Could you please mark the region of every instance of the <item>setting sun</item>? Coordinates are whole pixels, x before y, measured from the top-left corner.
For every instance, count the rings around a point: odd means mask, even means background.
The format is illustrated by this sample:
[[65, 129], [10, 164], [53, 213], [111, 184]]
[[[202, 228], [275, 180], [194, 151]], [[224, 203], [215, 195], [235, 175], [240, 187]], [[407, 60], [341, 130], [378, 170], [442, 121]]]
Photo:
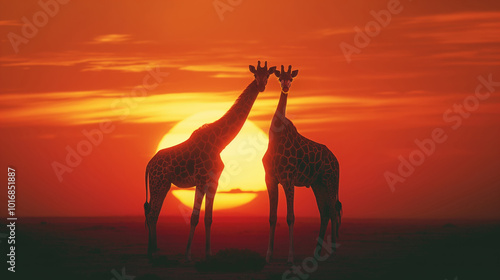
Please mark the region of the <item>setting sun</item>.
[[[227, 209], [237, 207], [248, 203], [257, 197], [256, 192], [266, 190], [264, 177], [265, 173], [262, 164], [262, 158], [267, 148], [268, 138], [266, 134], [256, 125], [252, 121], [247, 120], [236, 138], [222, 151], [221, 156], [225, 166], [220, 178], [217, 193], [215, 197], [214, 209]], [[163, 137], [158, 146], [157, 151], [180, 143], [188, 139], [192, 132], [204, 124], [212, 122], [221, 117], [225, 113], [222, 111], [204, 111], [196, 114], [183, 120], [170, 129], [167, 134]], [[194, 200], [194, 188], [190, 189], [178, 189], [172, 190], [173, 195], [185, 205], [192, 208]], [[204, 210], [204, 202], [201, 209]]]

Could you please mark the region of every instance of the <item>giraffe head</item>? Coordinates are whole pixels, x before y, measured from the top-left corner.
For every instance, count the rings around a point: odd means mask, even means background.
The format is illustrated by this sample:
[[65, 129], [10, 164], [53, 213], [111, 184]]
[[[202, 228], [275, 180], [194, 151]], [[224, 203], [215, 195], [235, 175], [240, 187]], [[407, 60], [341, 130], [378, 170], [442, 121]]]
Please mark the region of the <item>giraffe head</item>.
[[292, 67], [290, 64], [287, 71], [285, 73], [284, 68], [284, 67], [285, 66], [281, 65], [281, 71], [277, 70], [275, 70], [275, 74], [278, 78], [280, 82], [283, 93], [287, 94], [289, 90], [294, 77], [296, 77], [298, 73], [298, 70], [291, 71]]
[[253, 65], [249, 65], [250, 72], [254, 73], [255, 81], [256, 81], [259, 92], [263, 92], [265, 89], [269, 76], [274, 72], [276, 68], [275, 66], [271, 67], [268, 70], [267, 65], [267, 61], [265, 61], [265, 63], [264, 67], [260, 67], [260, 61], [258, 61], [258, 64], [256, 69]]

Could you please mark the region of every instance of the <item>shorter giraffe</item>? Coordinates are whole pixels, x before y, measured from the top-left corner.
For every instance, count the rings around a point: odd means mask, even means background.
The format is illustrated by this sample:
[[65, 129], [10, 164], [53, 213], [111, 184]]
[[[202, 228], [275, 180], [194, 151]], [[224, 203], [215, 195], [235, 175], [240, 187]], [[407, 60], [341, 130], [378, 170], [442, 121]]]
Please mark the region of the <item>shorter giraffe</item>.
[[278, 106], [274, 115], [269, 132], [269, 141], [268, 148], [263, 158], [263, 162], [266, 174], [265, 178], [270, 201], [270, 230], [268, 250], [265, 259], [269, 263], [273, 253], [274, 241], [274, 236], [277, 219], [278, 191], [278, 184], [281, 184], [285, 191], [287, 203], [287, 223], [289, 227], [289, 234], [290, 242], [288, 258], [288, 263], [293, 263], [293, 228], [295, 219], [293, 207], [294, 203], [294, 186], [312, 187], [320, 214], [321, 220], [318, 242], [315, 253], [319, 254], [324, 240], [327, 226], [330, 220], [332, 225], [331, 243], [335, 251], [334, 246], [341, 220], [342, 205], [339, 200], [339, 164], [333, 153], [324, 145], [315, 142], [301, 135], [291, 121], [285, 117], [286, 106], [288, 94], [293, 78], [297, 76], [298, 70], [291, 71], [291, 65], [285, 73], [283, 65], [280, 71], [276, 70], [275, 74], [279, 79], [282, 89]]

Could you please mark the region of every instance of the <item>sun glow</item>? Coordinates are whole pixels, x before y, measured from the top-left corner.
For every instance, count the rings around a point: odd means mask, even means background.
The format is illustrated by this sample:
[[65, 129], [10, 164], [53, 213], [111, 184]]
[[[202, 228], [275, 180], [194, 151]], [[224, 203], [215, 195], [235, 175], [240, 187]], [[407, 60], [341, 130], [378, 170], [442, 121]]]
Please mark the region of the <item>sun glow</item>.
[[[233, 141], [222, 151], [221, 156], [225, 166], [220, 178], [217, 193], [214, 204], [214, 209], [228, 209], [240, 206], [250, 202], [257, 197], [256, 191], [266, 191], [264, 176], [265, 174], [262, 164], [262, 158], [267, 148], [268, 142], [268, 137], [260, 128], [251, 121], [247, 120], [239, 133]], [[224, 113], [223, 111], [204, 111], [196, 114], [183, 120], [177, 124], [163, 137], [158, 146], [157, 150], [176, 145], [188, 139], [192, 132], [205, 123], [209, 123], [214, 121], [221, 117]], [[173, 195], [188, 207], [192, 207], [194, 200], [194, 189], [177, 189], [172, 191]], [[201, 209], [204, 210], [204, 201]]]

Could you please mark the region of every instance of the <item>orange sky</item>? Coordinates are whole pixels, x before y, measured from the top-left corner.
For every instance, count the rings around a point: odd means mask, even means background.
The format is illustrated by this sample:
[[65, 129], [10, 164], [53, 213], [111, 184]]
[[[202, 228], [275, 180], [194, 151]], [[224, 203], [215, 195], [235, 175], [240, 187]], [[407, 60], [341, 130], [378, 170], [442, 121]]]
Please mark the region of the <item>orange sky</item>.
[[[219, 15], [211, 1], [72, 1], [59, 7], [33, 35], [12, 47], [12, 34], [23, 36], [23, 17], [33, 23], [33, 17], [42, 10], [37, 1], [12, 1], [0, 0], [0, 130], [1, 167], [16, 166], [18, 216], [83, 216], [142, 215], [144, 199], [144, 168], [163, 137], [176, 123], [203, 110], [227, 110], [252, 79], [247, 66], [266, 59], [271, 65], [291, 64], [300, 71], [290, 90], [287, 113], [302, 134], [329, 147], [339, 159], [341, 167], [340, 194], [346, 217], [372, 218], [500, 218], [500, 152], [498, 141], [500, 134], [500, 86], [493, 87], [490, 96], [468, 106], [474, 109], [460, 117], [456, 112], [443, 119], [443, 113], [466, 100], [473, 103], [480, 76], [500, 82], [500, 1], [401, 1], [388, 24], [347, 60], [339, 45], [343, 43], [355, 46], [356, 27], [363, 28], [374, 19], [371, 11], [386, 10], [394, 1], [244, 1]], [[447, 137], [404, 182], [396, 183], [392, 192], [384, 176], [386, 172], [398, 173], [399, 155], [407, 159], [416, 148], [415, 140], [429, 138], [435, 128], [442, 128]], [[61, 183], [51, 167], [54, 161], [65, 163], [66, 147], [74, 147], [86, 137], [81, 132], [99, 128], [99, 122], [111, 119], [113, 127], [72, 172], [64, 174]], [[280, 87], [274, 76], [256, 101], [249, 118], [266, 132], [278, 101]], [[267, 193], [261, 191], [255, 200], [244, 206], [213, 215], [268, 215]], [[296, 216], [317, 216], [318, 212], [311, 189], [300, 188], [295, 195]], [[146, 98], [130, 98], [134, 88], [143, 84], [149, 68], [160, 70], [160, 83], [146, 93]], [[187, 210], [169, 193], [161, 215], [180, 215]], [[281, 191], [280, 214], [284, 215], [285, 205]], [[2, 204], [6, 199], [6, 191], [0, 193]], [[7, 179], [4, 171], [0, 177], [5, 183]]]

